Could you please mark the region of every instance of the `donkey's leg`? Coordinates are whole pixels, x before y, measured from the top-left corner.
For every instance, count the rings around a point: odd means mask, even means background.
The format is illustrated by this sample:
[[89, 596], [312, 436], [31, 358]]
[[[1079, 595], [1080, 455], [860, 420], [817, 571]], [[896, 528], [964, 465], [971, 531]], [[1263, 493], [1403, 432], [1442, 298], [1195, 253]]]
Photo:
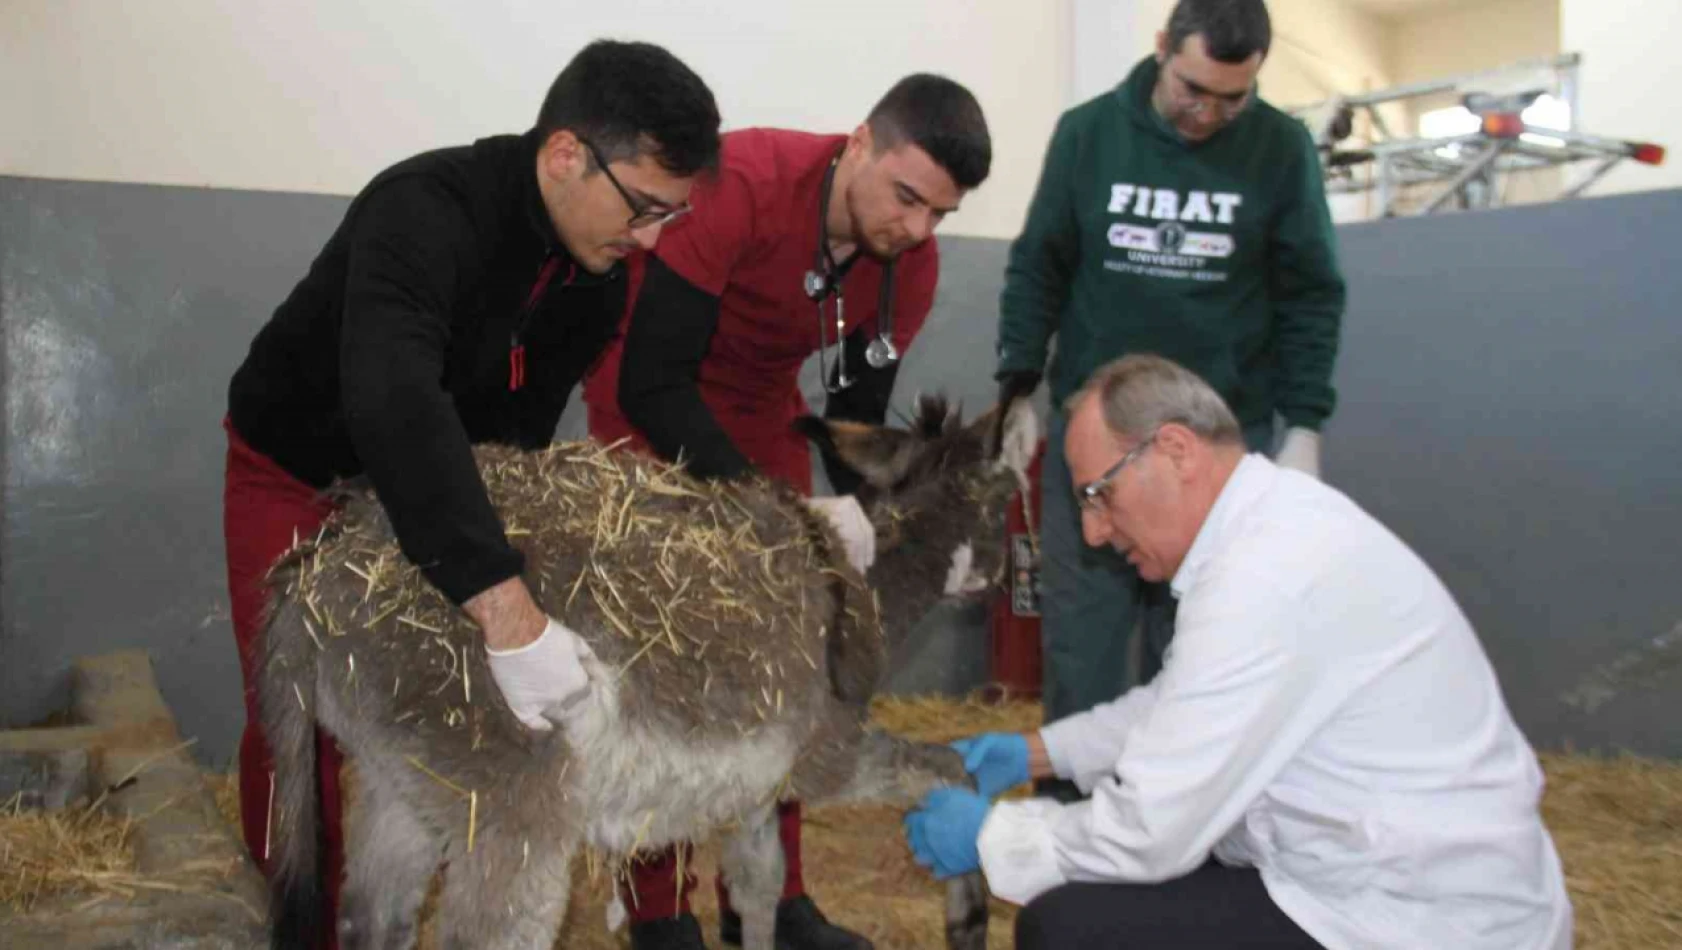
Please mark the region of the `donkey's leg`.
[[347, 814], [347, 870], [339, 922], [340, 946], [346, 950], [408, 950], [415, 942], [419, 913], [430, 880], [442, 861], [443, 842], [425, 827], [408, 804], [373, 775], [367, 775]]
[[731, 903], [742, 919], [742, 950], [773, 950], [776, 911], [784, 880], [785, 868], [784, 855], [778, 835], [778, 826], [773, 810], [767, 806], [744, 818], [738, 831], [725, 844], [720, 857], [721, 871], [730, 890]]
[[835, 794], [823, 797], [823, 801], [844, 802], [851, 801], [910, 806], [918, 803], [930, 789], [947, 786], [974, 788], [973, 781], [963, 767], [962, 756], [949, 746], [912, 741], [874, 730], [868, 730], [856, 745], [851, 774]]
[[984, 877], [979, 871], [948, 879], [945, 909], [945, 931], [949, 950], [985, 950], [987, 943], [989, 897]]
[[[975, 787], [963, 765], [962, 756], [948, 746], [907, 740], [877, 731], [868, 731], [859, 743], [852, 777], [830, 801], [874, 802], [907, 807], [917, 804], [930, 789], [944, 786]], [[946, 916], [947, 945], [952, 950], [984, 950], [987, 942], [988, 894], [983, 876], [977, 872], [950, 879], [947, 883]]]
[[470, 853], [461, 837], [452, 841], [438, 919], [442, 950], [551, 950], [563, 922], [570, 892], [570, 864], [580, 844], [580, 833], [569, 828], [558, 837], [551, 832], [547, 837], [527, 837], [517, 824], [505, 825], [480, 825]]

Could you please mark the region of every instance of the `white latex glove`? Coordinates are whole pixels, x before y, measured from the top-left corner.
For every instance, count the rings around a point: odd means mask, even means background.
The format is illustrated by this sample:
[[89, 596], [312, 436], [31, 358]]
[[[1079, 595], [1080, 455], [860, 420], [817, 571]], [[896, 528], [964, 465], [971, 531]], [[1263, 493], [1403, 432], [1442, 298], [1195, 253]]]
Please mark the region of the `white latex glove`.
[[826, 518], [840, 537], [850, 564], [863, 575], [873, 563], [875, 556], [875, 530], [855, 498], [850, 495], [835, 497], [808, 498], [804, 501], [810, 509]]
[[1299, 427], [1292, 427], [1287, 431], [1275, 460], [1278, 465], [1297, 470], [1317, 479], [1320, 479], [1320, 435], [1315, 431]]
[[550, 618], [544, 632], [535, 640], [525, 646], [505, 651], [487, 649], [489, 666], [492, 676], [513, 713], [529, 728], [540, 731], [549, 731], [581, 706], [589, 691], [589, 680], [581, 659], [592, 651], [571, 629]]

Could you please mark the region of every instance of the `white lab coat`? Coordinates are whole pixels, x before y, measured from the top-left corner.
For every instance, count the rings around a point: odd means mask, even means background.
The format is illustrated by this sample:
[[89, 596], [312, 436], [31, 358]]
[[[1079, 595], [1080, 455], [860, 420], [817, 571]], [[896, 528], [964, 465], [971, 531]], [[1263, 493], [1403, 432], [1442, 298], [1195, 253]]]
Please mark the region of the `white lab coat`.
[[978, 848], [993, 893], [1019, 904], [1070, 881], [1160, 882], [1192, 871], [1212, 854], [1225, 864], [1257, 867], [1274, 903], [1326, 948], [1452, 948], [1456, 950], [1568, 950], [1573, 919], [1557, 854], [1537, 811], [1543, 780], [1536, 758], [1506, 709], [1493, 671], [1469, 624], [1438, 579], [1401, 541], [1335, 489], [1250, 454], [1225, 486], [1171, 585], [1179, 604], [1176, 635], [1159, 676], [1113, 702], [1048, 725], [1041, 732], [1055, 770], [1091, 794], [1090, 800], [1065, 806], [1041, 799], [997, 804], [983, 826]]

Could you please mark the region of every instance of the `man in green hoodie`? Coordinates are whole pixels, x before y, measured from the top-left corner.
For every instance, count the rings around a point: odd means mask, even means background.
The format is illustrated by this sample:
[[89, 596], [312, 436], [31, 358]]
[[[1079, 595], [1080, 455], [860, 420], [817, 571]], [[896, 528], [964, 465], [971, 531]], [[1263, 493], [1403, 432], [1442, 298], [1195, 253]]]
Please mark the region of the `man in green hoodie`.
[[1257, 98], [1256, 78], [1271, 43], [1271, 25], [1263, 0], [1180, 0], [1157, 39], [1157, 52], [1137, 65], [1120, 86], [1066, 112], [1056, 127], [1023, 231], [1012, 246], [1001, 301], [997, 373], [1006, 397], [1035, 389], [1045, 368], [1051, 337], [1059, 338], [1048, 379], [1054, 406], [1043, 473], [1042, 564], [1046, 718], [1053, 721], [1114, 698], [1127, 684], [1128, 641], [1137, 620], [1145, 635], [1141, 681], [1153, 676], [1172, 630], [1173, 601], [1165, 584], [1144, 584], [1120, 552], [1085, 548], [1063, 451], [1063, 404], [1096, 367], [1129, 353], [1157, 353], [1186, 366], [1212, 384], [1234, 410], [1252, 452], [1273, 449], [1276, 413], [1288, 427], [1276, 460], [1318, 477], [1318, 430], [1335, 405], [1331, 379], [1345, 297], [1316, 151], [1305, 126]]

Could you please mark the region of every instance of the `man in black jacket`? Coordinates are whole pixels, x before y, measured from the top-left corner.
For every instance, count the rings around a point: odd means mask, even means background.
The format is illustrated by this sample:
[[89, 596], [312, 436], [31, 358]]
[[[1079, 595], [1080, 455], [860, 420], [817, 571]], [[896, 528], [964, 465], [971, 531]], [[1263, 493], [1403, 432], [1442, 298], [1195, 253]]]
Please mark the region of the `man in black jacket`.
[[[318, 492], [336, 478], [366, 474], [387, 512], [405, 556], [483, 629], [493, 677], [515, 714], [532, 729], [551, 729], [586, 685], [575, 635], [540, 609], [521, 579], [522, 556], [509, 542], [477, 471], [469, 446], [490, 441], [535, 448], [549, 444], [569, 394], [613, 333], [626, 301], [620, 259], [655, 242], [663, 225], [687, 211], [693, 177], [718, 163], [720, 113], [705, 82], [671, 54], [647, 43], [595, 42], [580, 52], [553, 82], [532, 130], [418, 155], [381, 172], [358, 196], [303, 280], [260, 331], [230, 385], [224, 513], [230, 595], [245, 687], [247, 722], [239, 757], [244, 839], [261, 865], [266, 857], [270, 756], [257, 722], [254, 675], [264, 603], [263, 574], [297, 537], [309, 537], [329, 511]], [[336, 753], [324, 738], [320, 771], [334, 914], [341, 861]]]

